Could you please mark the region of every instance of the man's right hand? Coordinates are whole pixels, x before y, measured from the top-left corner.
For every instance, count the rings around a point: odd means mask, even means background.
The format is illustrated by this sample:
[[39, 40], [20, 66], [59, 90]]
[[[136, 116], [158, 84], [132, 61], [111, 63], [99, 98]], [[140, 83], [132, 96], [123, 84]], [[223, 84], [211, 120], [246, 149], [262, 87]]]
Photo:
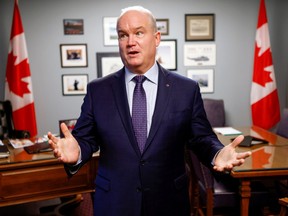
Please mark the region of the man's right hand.
[[60, 127], [63, 134], [64, 134], [64, 138], [58, 139], [60, 138], [55, 137], [51, 132], [48, 132], [48, 141], [50, 145], [54, 152], [54, 156], [60, 161], [64, 163], [72, 164], [76, 164], [79, 158], [80, 152], [80, 148], [77, 141], [73, 136], [67, 127], [65, 123], [61, 123]]

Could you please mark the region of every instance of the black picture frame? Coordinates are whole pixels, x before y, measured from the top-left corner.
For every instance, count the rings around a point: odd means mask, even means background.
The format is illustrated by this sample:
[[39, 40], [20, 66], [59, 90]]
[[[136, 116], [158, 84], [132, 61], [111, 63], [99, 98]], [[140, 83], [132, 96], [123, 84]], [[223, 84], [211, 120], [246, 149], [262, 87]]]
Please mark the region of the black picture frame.
[[194, 68], [192, 69], [188, 69], [187, 72], [187, 77], [192, 79], [198, 82], [200, 88], [200, 92], [203, 93], [213, 93], [214, 91], [214, 69], [207, 68], [203, 69]]
[[63, 19], [64, 35], [83, 35], [84, 33], [84, 20], [82, 19]]
[[61, 63], [61, 67], [63, 68], [82, 67], [88, 67], [88, 61], [87, 44], [60, 44], [60, 49]]
[[160, 35], [169, 35], [169, 19], [156, 19], [157, 30], [162, 34]]
[[122, 68], [124, 66], [121, 60], [121, 58], [119, 52], [98, 52], [96, 53], [97, 71], [97, 77], [103, 77], [115, 72]]
[[157, 60], [160, 65], [169, 70], [173, 70], [171, 71], [177, 70], [177, 40], [175, 39], [164, 39], [166, 40], [161, 40], [160, 44], [157, 48], [156, 60]]
[[88, 74], [63, 74], [62, 77], [62, 92], [63, 96], [81, 95], [85, 95], [87, 92], [87, 85], [89, 80], [88, 79]]
[[69, 119], [63, 119], [59, 120], [59, 132], [60, 138], [64, 138], [64, 135], [61, 129], [61, 124], [64, 123], [65, 123], [69, 131], [72, 132], [76, 124], [78, 119], [76, 118], [73, 118]]

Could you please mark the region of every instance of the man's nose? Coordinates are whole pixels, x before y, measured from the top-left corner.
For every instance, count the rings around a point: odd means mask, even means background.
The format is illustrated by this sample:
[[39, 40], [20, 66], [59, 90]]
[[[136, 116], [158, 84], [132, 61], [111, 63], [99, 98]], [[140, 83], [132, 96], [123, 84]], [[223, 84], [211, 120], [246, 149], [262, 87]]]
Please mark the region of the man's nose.
[[132, 34], [130, 36], [129, 34], [128, 41], [129, 46], [130, 45], [134, 45], [136, 41], [136, 36]]

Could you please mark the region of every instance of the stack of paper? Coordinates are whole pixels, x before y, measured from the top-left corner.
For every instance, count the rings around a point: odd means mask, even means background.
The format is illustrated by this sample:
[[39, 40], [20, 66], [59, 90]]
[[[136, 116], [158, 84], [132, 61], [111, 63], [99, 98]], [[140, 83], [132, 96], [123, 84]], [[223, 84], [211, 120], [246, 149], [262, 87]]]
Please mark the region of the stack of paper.
[[30, 146], [34, 144], [31, 140], [27, 139], [9, 139], [10, 144], [15, 148], [22, 148], [28, 146]]
[[233, 128], [234, 127], [215, 127], [213, 128], [215, 132], [226, 136], [231, 135], [238, 135], [242, 134], [242, 132]]

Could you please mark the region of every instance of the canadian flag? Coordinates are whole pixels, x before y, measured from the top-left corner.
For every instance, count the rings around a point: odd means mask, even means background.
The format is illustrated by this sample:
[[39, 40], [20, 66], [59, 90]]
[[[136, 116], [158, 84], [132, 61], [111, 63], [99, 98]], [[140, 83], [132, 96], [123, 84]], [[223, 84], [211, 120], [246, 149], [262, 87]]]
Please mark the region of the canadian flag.
[[254, 63], [254, 71], [252, 80], [251, 97], [251, 103], [252, 121], [254, 125], [261, 127], [265, 129], [269, 129], [278, 123], [280, 119], [280, 113], [278, 93], [276, 85], [276, 81], [275, 77], [271, 51], [269, 34], [268, 23], [266, 13], [266, 9], [264, 0], [260, 0], [260, 5], [258, 21], [255, 44]]
[[5, 91], [5, 99], [10, 100], [12, 104], [14, 128], [18, 130], [29, 130], [31, 137], [37, 136], [37, 128], [33, 95], [32, 92], [32, 83], [27, 50], [25, 37], [23, 28], [19, 9], [17, 0], [15, 0], [14, 5], [14, 10], [12, 26], [10, 39], [10, 43], [7, 64], [6, 70]]

